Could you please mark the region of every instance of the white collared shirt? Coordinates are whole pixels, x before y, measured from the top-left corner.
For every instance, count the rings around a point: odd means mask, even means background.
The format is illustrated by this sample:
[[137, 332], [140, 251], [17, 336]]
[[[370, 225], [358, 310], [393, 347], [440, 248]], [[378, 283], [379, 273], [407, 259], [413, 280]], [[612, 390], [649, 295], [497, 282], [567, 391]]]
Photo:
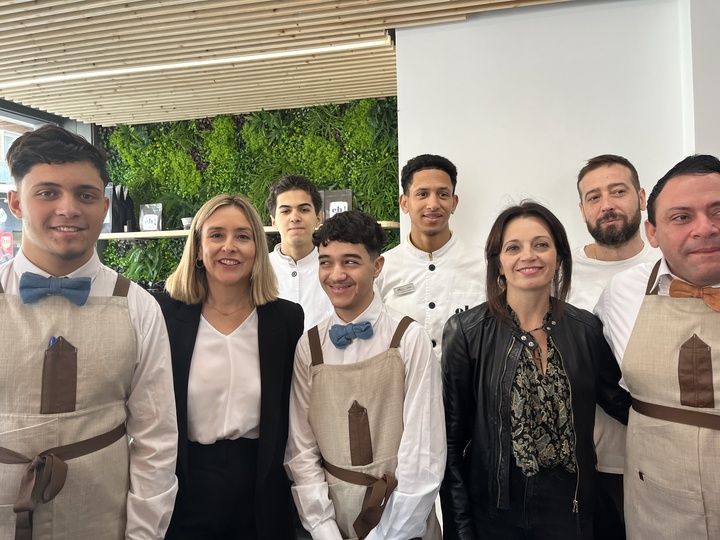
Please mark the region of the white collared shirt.
[[[159, 306], [153, 297], [133, 282], [127, 296], [129, 314], [137, 343], [136, 366], [127, 403], [126, 432], [133, 442], [130, 446], [130, 488], [127, 499], [127, 518], [126, 539], [144, 540], [164, 537], [173, 510], [177, 487], [175, 472], [177, 449], [177, 425], [174, 398], [170, 349], [164, 320]], [[112, 296], [118, 274], [102, 264], [94, 252], [89, 261], [66, 277], [91, 277], [90, 296]], [[30, 262], [21, 249], [14, 259], [0, 265], [0, 281], [6, 294], [18, 295], [21, 274], [29, 271], [45, 277], [50, 276]]]
[[[611, 279], [601, 295], [595, 307], [594, 311], [603, 323], [604, 334], [617, 360], [621, 364], [633, 328], [645, 296], [647, 284], [655, 262], [648, 262], [634, 267], [618, 274]], [[658, 296], [668, 296], [671, 282], [675, 278], [668, 266], [666, 260], [662, 257], [657, 278], [653, 285], [658, 285]], [[712, 286], [718, 288], [720, 283]], [[620, 383], [626, 388], [624, 381]]]
[[476, 306], [485, 301], [485, 285], [486, 267], [483, 251], [480, 247], [464, 245], [454, 234], [444, 246], [430, 254], [417, 248], [410, 242], [409, 236], [405, 242], [384, 253], [385, 263], [375, 285], [386, 305], [412, 318], [425, 328], [430, 336], [436, 357], [440, 360], [443, 326], [452, 315]]
[[[405, 367], [405, 395], [403, 409], [404, 430], [398, 452], [398, 464], [395, 473], [399, 484], [389, 500], [380, 522], [367, 536], [367, 540], [402, 540], [422, 536], [426, 519], [432, 509], [444, 473], [446, 458], [446, 441], [440, 370], [426, 332], [420, 325], [413, 323], [407, 328], [398, 348]], [[334, 519], [334, 507], [330, 499], [316, 439], [308, 421], [309, 402], [312, 385], [312, 369], [308, 336], [305, 332], [298, 343], [295, 355], [293, 382], [290, 399], [290, 425], [285, 460], [286, 469], [294, 482], [292, 490], [303, 524], [310, 530], [314, 540], [340, 540], [341, 536]], [[355, 339], [343, 350], [337, 349], [329, 339], [329, 329], [334, 324], [347, 324], [334, 314], [318, 325], [324, 363], [333, 365], [355, 363], [372, 357], [388, 349], [392, 337], [403, 315], [385, 306], [376, 293], [372, 303], [354, 322], [371, 321], [374, 335], [368, 340]]]
[[331, 315], [333, 311], [333, 307], [319, 280], [318, 248], [314, 249], [305, 257], [297, 262], [291, 257], [282, 253], [279, 243], [270, 254], [270, 261], [277, 277], [279, 285], [279, 297], [302, 305], [305, 316], [304, 332], [308, 330]]

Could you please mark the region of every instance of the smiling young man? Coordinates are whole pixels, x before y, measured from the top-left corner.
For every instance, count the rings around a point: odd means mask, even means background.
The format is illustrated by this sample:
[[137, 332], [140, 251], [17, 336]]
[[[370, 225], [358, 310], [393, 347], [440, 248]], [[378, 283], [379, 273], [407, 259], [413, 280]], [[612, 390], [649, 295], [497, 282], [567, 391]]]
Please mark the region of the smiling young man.
[[442, 536], [432, 508], [445, 468], [446, 447], [439, 368], [428, 335], [418, 323], [385, 306], [374, 290], [374, 281], [384, 268], [380, 253], [386, 234], [374, 219], [358, 211], [347, 211], [328, 219], [312, 238], [319, 251], [319, 279], [334, 308], [334, 314], [303, 335], [297, 347], [290, 403], [290, 427], [285, 463], [293, 482], [293, 494], [302, 523], [315, 540], [351, 538], [397, 540], [420, 537], [438, 539]]
[[481, 248], [472, 249], [460, 242], [450, 229], [450, 218], [457, 207], [459, 198], [455, 192], [457, 181], [457, 170], [454, 164], [442, 156], [426, 154], [410, 159], [401, 172], [402, 193], [399, 198], [400, 209], [411, 218], [411, 230], [406, 241], [385, 253], [385, 267], [377, 282], [378, 290], [387, 305], [411, 317], [426, 328], [431, 338], [436, 357], [440, 357], [443, 326], [450, 316], [480, 304], [484, 299], [485, 264]]
[[280, 178], [271, 187], [266, 203], [273, 225], [279, 230], [281, 241], [270, 254], [270, 260], [279, 282], [279, 297], [298, 303], [302, 306], [305, 313], [305, 327], [306, 331], [330, 315], [333, 307], [323, 292], [318, 279], [318, 252], [312, 241], [312, 235], [322, 220], [322, 199], [315, 185], [306, 177], [290, 175]]
[[148, 293], [100, 263], [94, 248], [109, 203], [103, 192], [108, 179], [104, 153], [80, 137], [56, 126], [46, 126], [17, 138], [6, 156], [17, 190], [9, 192], [9, 208], [23, 223], [22, 246], [15, 259], [0, 266], [0, 396], [0, 537], [139, 539], [163, 538], [170, 519], [177, 488], [175, 474], [177, 431], [168, 339], [159, 306]]
[[694, 155], [680, 162], [658, 181], [648, 200], [648, 220], [645, 224], [648, 241], [663, 253], [659, 262], [638, 265], [613, 277], [604, 291], [595, 309], [603, 323], [605, 335], [617, 359], [622, 361], [623, 377], [633, 398], [633, 405], [628, 422], [625, 467], [625, 515], [628, 538], [720, 538], [720, 465], [718, 450], [720, 446], [720, 247], [720, 161], [712, 155]]
[[[645, 190], [640, 187], [637, 170], [629, 160], [618, 155], [606, 154], [591, 158], [578, 174], [577, 187], [580, 200], [579, 206], [582, 217], [594, 242], [574, 249], [572, 253], [573, 263], [572, 287], [568, 300], [573, 306], [592, 311], [608, 281], [616, 274], [639, 264], [660, 259], [660, 253], [642, 240], [640, 230], [642, 212], [646, 207]], [[595, 534], [597, 538], [609, 538], [620, 540], [625, 539], [625, 528], [623, 504], [623, 479], [626, 427], [597, 406], [594, 436], [598, 461], [598, 486], [595, 510]]]

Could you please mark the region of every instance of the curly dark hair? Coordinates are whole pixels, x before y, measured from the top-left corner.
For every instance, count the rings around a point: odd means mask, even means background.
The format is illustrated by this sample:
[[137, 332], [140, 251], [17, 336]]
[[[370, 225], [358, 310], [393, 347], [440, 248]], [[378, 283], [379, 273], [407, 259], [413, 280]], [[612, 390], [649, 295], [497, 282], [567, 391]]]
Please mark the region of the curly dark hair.
[[75, 162], [89, 162], [96, 168], [105, 186], [110, 180], [106, 164], [107, 158], [103, 149], [93, 145], [81, 136], [55, 125], [45, 125], [34, 131], [26, 132], [14, 141], [8, 150], [6, 159], [12, 176], [18, 185], [36, 164], [61, 164]]
[[351, 210], [339, 213], [325, 221], [318, 230], [313, 233], [313, 244], [317, 247], [326, 246], [333, 241], [337, 241], [363, 245], [372, 257], [379, 257], [386, 239], [386, 233], [374, 218], [358, 210]]
[[408, 195], [408, 191], [413, 180], [413, 175], [420, 170], [437, 169], [445, 172], [450, 178], [454, 194], [457, 182], [457, 168], [451, 161], [444, 157], [437, 155], [427, 154], [423, 154], [410, 159], [403, 168], [401, 172], [401, 184], [404, 195]]

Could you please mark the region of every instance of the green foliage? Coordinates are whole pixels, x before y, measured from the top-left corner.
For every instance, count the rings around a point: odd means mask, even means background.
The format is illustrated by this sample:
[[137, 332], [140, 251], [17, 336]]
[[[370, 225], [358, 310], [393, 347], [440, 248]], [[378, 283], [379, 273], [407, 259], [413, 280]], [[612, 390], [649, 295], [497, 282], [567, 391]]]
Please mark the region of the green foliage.
[[174, 271], [181, 257], [185, 242], [184, 238], [165, 238], [148, 240], [120, 241], [110, 240], [103, 253], [103, 261], [106, 265], [145, 287], [153, 286], [164, 281], [170, 273]]
[[[365, 211], [379, 220], [398, 221], [398, 163], [396, 98], [366, 99], [342, 105], [335, 104], [289, 110], [261, 111], [243, 116], [218, 116], [213, 119], [133, 126], [120, 125], [114, 128], [100, 128], [100, 141], [109, 153], [108, 166], [112, 181], [127, 186], [138, 210], [140, 204], [162, 202], [165, 228], [180, 228], [179, 218], [193, 215], [204, 201], [219, 193], [242, 192], [248, 196], [265, 221], [269, 223], [265, 202], [270, 185], [281, 176], [291, 174], [307, 176], [322, 189], [353, 189], [353, 207]], [[173, 256], [167, 246], [155, 249], [149, 241], [142, 249], [121, 253], [117, 258], [128, 276], [147, 282], [165, 278], [177, 263], [181, 250]], [[394, 231], [389, 234], [389, 246], [397, 243], [398, 235]]]

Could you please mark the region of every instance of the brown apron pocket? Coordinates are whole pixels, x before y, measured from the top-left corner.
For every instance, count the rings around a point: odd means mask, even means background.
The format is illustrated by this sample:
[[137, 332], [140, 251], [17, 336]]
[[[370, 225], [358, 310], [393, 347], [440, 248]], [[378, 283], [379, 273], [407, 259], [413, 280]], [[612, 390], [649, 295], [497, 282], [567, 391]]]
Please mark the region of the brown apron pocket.
[[356, 466], [367, 465], [373, 462], [373, 455], [369, 423], [367, 409], [359, 404], [355, 400], [348, 412], [349, 437], [351, 460], [351, 465]]
[[60, 335], [46, 350], [43, 367], [41, 405], [40, 414], [50, 414], [76, 411], [77, 374], [77, 349]]

